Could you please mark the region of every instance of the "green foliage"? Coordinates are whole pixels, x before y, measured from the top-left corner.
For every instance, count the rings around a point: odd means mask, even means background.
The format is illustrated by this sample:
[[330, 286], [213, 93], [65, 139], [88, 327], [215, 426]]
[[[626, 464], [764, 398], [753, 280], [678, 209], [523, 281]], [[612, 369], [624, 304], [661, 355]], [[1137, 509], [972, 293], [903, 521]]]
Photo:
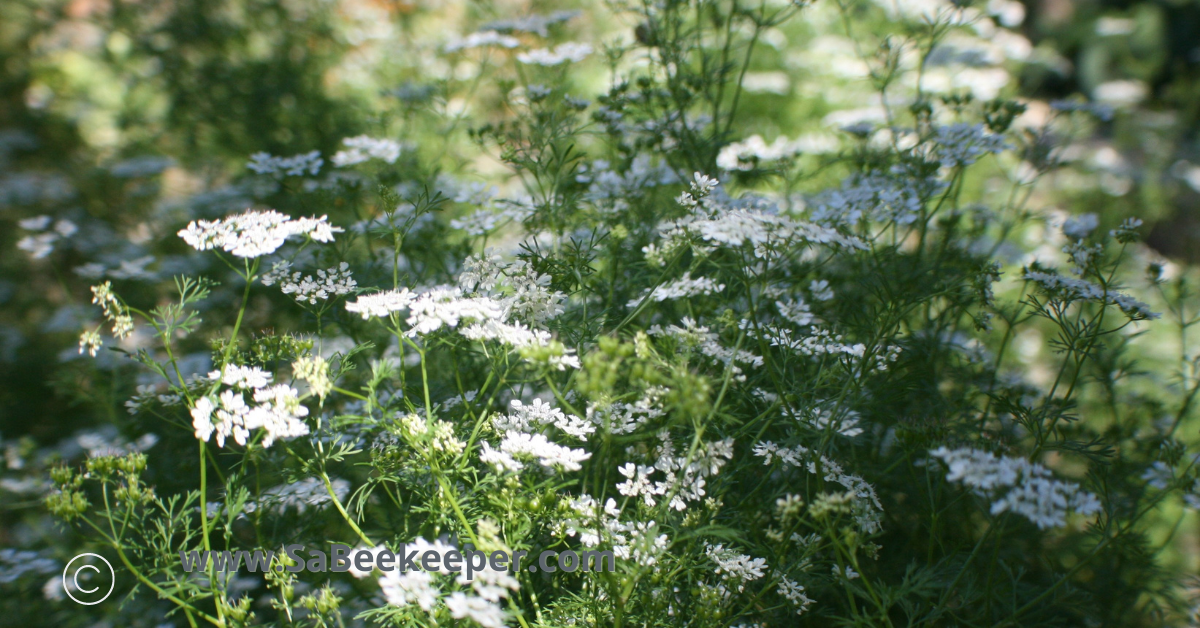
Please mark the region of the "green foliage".
[[[1198, 319], [1194, 271], [1158, 259], [1141, 243], [1140, 221], [1049, 209], [1095, 192], [1068, 156], [1109, 113], [1093, 104], [1024, 101], [1007, 84], [1013, 66], [984, 54], [1029, 42], [969, 6], [666, 0], [507, 20], [474, 3], [462, 9], [469, 39], [429, 39], [459, 22], [415, 3], [187, 2], [149, 11], [138, 5], [13, 7], [2, 37], [14, 106], [45, 150], [4, 137], [0, 155], [0, 208], [21, 233], [0, 242], [25, 256], [3, 259], [3, 324], [37, 344], [20, 355], [39, 382], [9, 407], [63, 418], [4, 443], [9, 469], [0, 490], [25, 497], [4, 507], [2, 534], [33, 567], [0, 566], [0, 585], [19, 591], [0, 610], [26, 625], [405, 626], [914, 626], [1185, 625], [1197, 489], [1194, 400], [1200, 388], [1200, 359], [1187, 334]], [[445, 573], [291, 571], [311, 557], [287, 548], [327, 549], [333, 542], [372, 552], [406, 545], [523, 553], [613, 551], [614, 571], [487, 571], [474, 582]], [[114, 559], [117, 593], [96, 607], [64, 601], [55, 566], [86, 548]], [[267, 574], [185, 567], [189, 552], [274, 551]], [[76, 21], [104, 32], [101, 59], [38, 48]], [[126, 92], [109, 107], [81, 114], [70, 103], [104, 103], [115, 77]], [[54, 153], [73, 155], [90, 166], [50, 175]], [[45, 171], [9, 168], [16, 154], [38, 159]], [[81, 424], [109, 428], [55, 442]]]

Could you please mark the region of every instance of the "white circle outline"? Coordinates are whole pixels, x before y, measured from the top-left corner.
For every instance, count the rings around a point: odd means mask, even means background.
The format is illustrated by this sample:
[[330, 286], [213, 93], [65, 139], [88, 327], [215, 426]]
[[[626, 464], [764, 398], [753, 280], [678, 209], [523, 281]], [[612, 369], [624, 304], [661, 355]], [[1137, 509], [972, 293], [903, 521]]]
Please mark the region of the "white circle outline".
[[80, 586], [77, 579], [80, 572], [81, 572], [85, 569], [90, 569], [99, 573], [99, 570], [94, 565], [86, 564], [76, 571], [72, 578], [72, 580], [75, 586], [76, 590], [86, 593], [91, 593], [99, 589], [98, 587], [90, 589], [85, 589]]
[[[77, 603], [83, 605], [93, 605], [101, 603], [109, 597], [113, 591], [115, 586], [115, 572], [111, 564], [103, 557], [94, 553], [81, 553], [70, 560], [64, 568], [62, 579], [64, 590], [71, 599]], [[77, 599], [71, 594], [70, 589], [67, 585], [67, 571], [72, 563], [83, 556], [92, 556], [98, 558], [108, 566], [112, 578], [109, 591], [100, 599], [93, 602], [83, 602]], [[89, 568], [99, 573], [99, 569], [93, 565], [85, 565], [77, 570], [72, 577], [72, 581], [78, 589], [77, 578], [79, 572], [86, 568]], [[79, 589], [82, 592], [89, 593], [96, 591], [98, 587], [89, 590]]]

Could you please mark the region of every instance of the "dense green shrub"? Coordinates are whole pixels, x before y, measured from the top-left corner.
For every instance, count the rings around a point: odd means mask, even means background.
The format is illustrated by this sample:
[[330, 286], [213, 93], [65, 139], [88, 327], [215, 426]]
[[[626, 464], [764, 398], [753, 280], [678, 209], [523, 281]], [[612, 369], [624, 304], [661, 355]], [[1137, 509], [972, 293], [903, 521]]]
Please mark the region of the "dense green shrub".
[[[951, 4], [804, 4], [664, 1], [511, 18], [468, 6], [469, 36], [431, 42], [423, 30], [460, 18], [403, 3], [355, 18], [344, 3], [184, 3], [160, 14], [114, 3], [102, 67], [125, 79], [144, 69], [154, 85], [133, 84], [117, 109], [78, 118], [37, 89], [77, 60], [25, 73], [17, 103], [32, 132], [6, 135], [2, 207], [15, 226], [6, 257], [5, 339], [38, 338], [4, 367], [42, 394], [10, 389], [4, 406], [26, 414], [6, 421], [5, 532], [0, 576], [6, 620], [25, 625], [468, 625], [731, 626], [774, 625], [1183, 625], [1189, 618], [1187, 532], [1197, 497], [1192, 401], [1200, 385], [1187, 332], [1196, 320], [1191, 274], [1139, 245], [1140, 219], [1052, 210], [1079, 179], [1070, 152], [1113, 112], [1083, 99], [1033, 103], [1011, 95], [1010, 69], [1024, 40], [979, 10]], [[439, 572], [233, 573], [185, 570], [181, 551], [325, 548], [332, 542], [372, 551], [408, 547], [524, 551], [614, 551], [615, 572], [486, 571], [472, 582]], [[94, 608], [67, 601], [58, 568], [80, 551], [95, 551], [116, 565], [115, 595]], [[413, 42], [404, 60], [388, 60], [391, 41]], [[47, 15], [24, 14], [31, 42]], [[87, 166], [54, 169], [55, 154]], [[13, 429], [41, 413], [63, 418]]]

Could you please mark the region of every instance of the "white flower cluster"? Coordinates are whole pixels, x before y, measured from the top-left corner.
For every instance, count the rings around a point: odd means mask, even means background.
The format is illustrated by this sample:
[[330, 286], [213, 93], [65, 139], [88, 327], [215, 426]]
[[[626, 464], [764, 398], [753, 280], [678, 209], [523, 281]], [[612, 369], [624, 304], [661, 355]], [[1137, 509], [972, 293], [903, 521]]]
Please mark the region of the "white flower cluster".
[[399, 157], [404, 147], [398, 142], [388, 139], [378, 139], [363, 135], [350, 138], [344, 138], [342, 142], [346, 149], [336, 153], [331, 160], [335, 167], [346, 167], [363, 163], [373, 159], [381, 160], [392, 165]]
[[805, 594], [805, 587], [799, 584], [780, 573], [777, 589], [782, 596], [794, 605], [798, 607], [797, 614], [803, 615], [815, 601]]
[[523, 64], [547, 66], [555, 66], [567, 62], [580, 62], [593, 52], [592, 46], [586, 43], [568, 42], [559, 45], [552, 49], [546, 48], [531, 50], [517, 54], [517, 60]]
[[[1197, 491], [1200, 487], [1200, 483], [1195, 479], [1184, 476], [1180, 478], [1176, 478], [1176, 469], [1164, 461], [1157, 461], [1144, 471], [1141, 477], [1150, 487], [1161, 490], [1165, 490], [1177, 486], [1183, 489], [1182, 496], [1185, 507], [1194, 510], [1200, 510], [1200, 495]], [[1191, 460], [1193, 464], [1200, 463], [1200, 453]]]
[[453, 424], [440, 420], [435, 420], [430, 423], [426, 418], [414, 413], [409, 413], [400, 419], [400, 428], [411, 441], [424, 442], [434, 450], [452, 455], [458, 455], [464, 450], [465, 444], [455, 436]]
[[525, 466], [520, 459], [536, 459], [539, 464], [549, 470], [558, 470], [564, 472], [577, 471], [582, 468], [581, 463], [591, 457], [590, 453], [582, 449], [573, 449], [558, 445], [550, 441], [542, 434], [531, 434], [509, 430], [504, 436], [497, 451], [487, 442], [482, 443], [480, 457], [481, 461], [492, 466], [498, 471], [520, 472]]
[[[464, 217], [452, 219], [449, 224], [452, 228], [464, 230], [470, 236], [483, 236], [491, 233], [508, 222], [520, 222], [529, 217], [533, 210], [532, 200], [526, 197], [514, 199], [496, 199], [496, 205], [500, 207], [499, 211], [489, 208], [484, 208]], [[471, 203], [481, 205], [484, 203]], [[471, 201], [478, 199], [467, 199]]]
[[863, 343], [847, 344], [843, 342], [843, 337], [823, 328], [813, 328], [808, 336], [798, 339], [794, 338], [788, 329], [772, 329], [768, 328], [766, 332], [773, 346], [779, 346], [786, 347], [804, 355], [813, 356], [844, 354], [853, 357], [861, 358], [865, 355], [866, 347]]
[[811, 312], [809, 304], [800, 296], [794, 296], [785, 301], [776, 301], [775, 304], [780, 315], [794, 325], [802, 327], [811, 325], [816, 322], [816, 318]]
[[327, 300], [333, 296], [339, 296], [351, 293], [357, 286], [347, 263], [342, 261], [338, 267], [317, 271], [316, 276], [304, 275], [298, 271], [289, 274], [292, 265], [286, 261], [275, 262], [270, 271], [261, 277], [263, 285], [270, 286], [278, 282], [283, 293], [293, 295], [296, 301], [312, 304]]
[[882, 519], [882, 505], [873, 487], [860, 476], [846, 473], [838, 463], [821, 454], [816, 454], [800, 444], [791, 448], [779, 445], [771, 441], [764, 441], [754, 446], [754, 455], [764, 458], [764, 464], [769, 465], [777, 459], [787, 465], [798, 468], [805, 469], [812, 474], [824, 473], [823, 479], [828, 482], [834, 482], [846, 488], [853, 497], [852, 509], [857, 525], [866, 534], [874, 534], [880, 530]]
[[329, 224], [326, 216], [294, 219], [275, 210], [259, 211], [252, 210], [213, 221], [201, 220], [192, 222], [177, 233], [188, 245], [199, 251], [221, 249], [237, 257], [254, 258], [273, 253], [291, 236], [303, 235], [319, 242], [331, 242], [334, 238], [333, 234], [344, 230]]
[[859, 578], [860, 574], [854, 570], [848, 565], [841, 567], [837, 565], [831, 565], [831, 573], [835, 578], [847, 580], [853, 580]]
[[893, 221], [900, 225], [909, 225], [920, 219], [926, 200], [944, 188], [945, 183], [931, 177], [916, 176], [911, 173], [894, 172], [889, 174], [875, 173], [853, 175], [845, 180], [840, 187], [824, 191], [810, 200], [811, 218], [818, 223], [853, 226], [865, 220], [884, 222]]
[[610, 434], [618, 435], [631, 433], [654, 419], [661, 417], [664, 413], [660, 406], [661, 396], [667, 391], [663, 387], [654, 387], [647, 390], [643, 397], [632, 403], [623, 402], [599, 403], [590, 403], [586, 411], [586, 419], [594, 425]]
[[494, 340], [511, 346], [528, 359], [543, 362], [553, 369], [579, 368], [579, 361], [572, 351], [553, 339], [549, 332], [527, 326], [521, 319], [532, 324], [541, 323], [562, 313], [563, 293], [550, 289], [550, 277], [536, 272], [526, 262], [502, 263], [497, 256], [489, 253], [484, 256], [468, 258], [459, 279], [460, 287], [440, 286], [418, 293], [403, 289], [361, 296], [346, 306], [349, 311], [361, 314], [364, 319], [389, 316], [396, 311], [409, 310], [407, 336], [431, 333], [445, 327], [458, 328], [460, 321], [469, 320], [475, 323], [458, 329], [463, 336], [473, 340]]
[[[861, 359], [867, 357], [867, 346], [862, 343], [847, 344], [841, 335], [824, 328], [813, 327], [807, 336], [796, 338], [791, 330], [763, 324], [760, 334], [774, 346], [786, 347], [806, 356], [844, 356]], [[901, 348], [895, 344], [877, 348], [872, 355], [873, 360], [872, 365], [875, 370], [886, 371], [891, 363], [900, 357]], [[749, 333], [758, 335], [759, 331], [743, 323], [742, 327]], [[867, 368], [864, 363], [858, 368]]]
[[[315, 477], [309, 477], [291, 483], [274, 486], [263, 491], [257, 500], [247, 501], [244, 506], [245, 512], [252, 513], [260, 509], [278, 514], [292, 509], [302, 515], [310, 508], [320, 509], [331, 503], [332, 499], [323, 480]], [[344, 500], [349, 493], [351, 486], [347, 480], [335, 477], [330, 483], [338, 500]]]
[[492, 21], [484, 25], [482, 29], [503, 32], [533, 33], [546, 38], [549, 34], [548, 27], [573, 19], [582, 13], [577, 10], [560, 10], [547, 15], [535, 14]]
[[[676, 456], [668, 431], [664, 430], [659, 434], [660, 442], [651, 465], [639, 465], [631, 462], [618, 467], [618, 472], [627, 479], [617, 485], [618, 493], [630, 497], [641, 498], [649, 508], [657, 505], [659, 496], [670, 496], [670, 508], [679, 511], [685, 510], [689, 501], [700, 501], [705, 495], [706, 478], [717, 475], [726, 462], [733, 457], [733, 439], [706, 442], [689, 463], [687, 456]], [[660, 471], [663, 475], [663, 480], [655, 480], [650, 477]]]
[[664, 161], [654, 165], [649, 154], [641, 153], [634, 158], [623, 172], [614, 171], [607, 160], [597, 160], [588, 165], [581, 166], [575, 181], [589, 186], [584, 198], [594, 203], [611, 201], [613, 211], [625, 209], [628, 205], [626, 198], [643, 196], [650, 188], [679, 182], [679, 177], [672, 168]]
[[655, 565], [659, 557], [669, 546], [669, 537], [665, 534], [659, 534], [657, 523], [653, 520], [646, 522], [624, 523], [619, 520], [621, 512], [615, 500], [610, 498], [602, 505], [589, 494], [584, 493], [580, 497], [571, 499], [569, 505], [575, 516], [562, 520], [556, 532], [561, 536], [579, 536], [581, 543], [589, 548], [604, 544], [611, 546], [615, 557], [624, 560], [634, 560], [639, 566], [647, 567]]
[[277, 157], [265, 152], [260, 152], [252, 155], [247, 167], [258, 174], [271, 175], [284, 174], [288, 176], [302, 176], [306, 173], [310, 175], [317, 175], [324, 163], [319, 151], [314, 150], [308, 153], [300, 154], [289, 157]]
[[405, 310], [414, 299], [416, 295], [406, 288], [394, 290], [359, 296], [355, 301], [346, 303], [346, 309], [351, 312], [360, 314], [364, 320], [374, 317], [387, 318], [393, 313]]
[[513, 431], [531, 433], [541, 426], [553, 425], [564, 433], [581, 440], [586, 441], [589, 434], [595, 432], [595, 426], [591, 423], [573, 415], [567, 415], [561, 410], [539, 399], [535, 399], [529, 404], [525, 404], [515, 398], [510, 403], [511, 410], [509, 414], [493, 416], [492, 423], [496, 430], [502, 432]]
[[806, 419], [813, 428], [823, 432], [828, 430], [846, 437], [851, 438], [862, 434], [863, 430], [859, 425], [859, 416], [857, 412], [850, 410], [838, 412], [835, 408], [821, 406], [810, 410]]
[[[196, 401], [190, 412], [196, 437], [207, 442], [215, 431], [218, 445], [223, 448], [227, 437], [232, 436], [239, 445], [246, 445], [253, 429], [262, 429], [265, 433], [262, 443], [263, 447], [270, 447], [276, 439], [307, 435], [310, 428], [301, 420], [308, 415], [308, 409], [300, 403], [297, 390], [285, 384], [269, 386], [274, 376], [255, 367], [245, 367], [229, 364], [223, 370], [210, 373], [209, 378], [228, 387], [215, 402], [208, 396], [202, 397]], [[247, 404], [242, 391], [252, 392], [253, 405]]]
[[494, 30], [487, 30], [471, 33], [464, 37], [456, 39], [446, 44], [443, 49], [447, 54], [467, 49], [471, 49], [489, 46], [498, 46], [504, 48], [511, 49], [520, 45], [520, 40], [514, 37], [502, 34]]
[[754, 367], [761, 367], [763, 363], [763, 358], [748, 351], [735, 348], [729, 348], [721, 345], [715, 332], [711, 332], [707, 326], [701, 326], [689, 317], [684, 317], [681, 322], [683, 326], [669, 325], [664, 329], [659, 325], [655, 325], [646, 330], [650, 336], [665, 336], [673, 338], [687, 346], [696, 348], [700, 353], [732, 368], [734, 374], [740, 376], [743, 372], [734, 362], [748, 364]]
[[[401, 607], [414, 605], [431, 614], [442, 603], [453, 619], [468, 619], [485, 628], [503, 628], [507, 616], [499, 603], [509, 596], [510, 592], [519, 590], [519, 582], [505, 570], [493, 570], [487, 564], [483, 570], [473, 572], [473, 579], [467, 580], [465, 573], [459, 573], [454, 581], [462, 587], [470, 587], [467, 592], [460, 590], [443, 597], [439, 581], [452, 574], [441, 560], [438, 572], [426, 572], [418, 561], [417, 569], [405, 571], [395, 569], [384, 573], [378, 580], [385, 598], [390, 605]], [[431, 551], [442, 557], [456, 549], [440, 540], [430, 542], [421, 537], [403, 545], [406, 552], [416, 551], [418, 558]]]
[[1073, 216], [1064, 221], [1062, 228], [1063, 234], [1072, 239], [1079, 240], [1086, 238], [1088, 234], [1095, 230], [1099, 224], [1099, 219], [1097, 215], [1093, 213], [1086, 213], [1075, 216]]
[[505, 313], [502, 304], [488, 297], [465, 297], [460, 288], [448, 286], [434, 288], [418, 295], [408, 304], [409, 315], [407, 322], [410, 327], [409, 335], [430, 334], [444, 327], [455, 328], [461, 320], [471, 320], [484, 321], [502, 319]]
[[929, 453], [932, 457], [941, 459], [948, 467], [947, 481], [960, 483], [992, 501], [990, 512], [995, 515], [1008, 511], [1024, 516], [1042, 529], [1065, 526], [1068, 512], [1073, 511], [1082, 515], [1093, 515], [1103, 509], [1096, 495], [1080, 490], [1078, 484], [1054, 479], [1051, 470], [1022, 458], [1000, 457], [986, 451], [965, 447], [952, 450], [942, 447]]
[[174, 405], [180, 403], [182, 399], [180, 395], [171, 393], [163, 394], [157, 394], [155, 385], [147, 385], [143, 384], [137, 386], [135, 394], [129, 399], [124, 404], [129, 414], [135, 415], [151, 402], [156, 401], [165, 406]]
[[694, 238], [705, 244], [695, 250], [704, 255], [713, 246], [739, 247], [750, 246], [758, 258], [769, 258], [774, 250], [789, 250], [798, 243], [829, 244], [863, 250], [868, 248], [865, 242], [855, 237], [844, 235], [831, 228], [781, 215], [775, 203], [760, 197], [730, 198], [716, 187], [716, 181], [696, 173], [699, 183], [693, 183], [692, 192], [685, 192], [676, 200], [684, 207], [690, 210], [690, 214], [680, 219], [660, 223], [656, 228], [663, 240], [661, 244], [653, 243], [643, 248], [648, 261], [660, 266], [668, 256]]
[[1126, 294], [1113, 290], [1107, 290], [1085, 279], [1066, 277], [1054, 273], [1030, 270], [1025, 273], [1025, 279], [1035, 282], [1044, 290], [1054, 296], [1062, 299], [1068, 303], [1074, 301], [1090, 301], [1115, 305], [1132, 320], [1158, 319], [1162, 315], [1151, 310], [1150, 306]]
[[810, 283], [809, 290], [812, 297], [818, 301], [828, 301], [834, 299], [834, 293], [827, 280], [814, 280]]
[[505, 318], [516, 317], [529, 322], [540, 324], [562, 313], [565, 296], [562, 292], [551, 289], [552, 276], [539, 273], [527, 262], [520, 260], [510, 263], [503, 262], [499, 256], [489, 250], [482, 256], [473, 256], [464, 261], [464, 268], [458, 279], [458, 284], [466, 291], [479, 293], [496, 300], [505, 312]]
[[43, 215], [20, 220], [17, 225], [22, 229], [32, 233], [21, 238], [17, 243], [17, 248], [28, 253], [32, 259], [43, 259], [52, 253], [56, 242], [70, 237], [78, 231], [78, 227], [72, 221], [65, 219], [54, 221], [50, 216]]
[[640, 296], [631, 300], [627, 304], [627, 308], [635, 308], [645, 299], [649, 297], [651, 301], [660, 302], [672, 299], [680, 299], [703, 295], [709, 295], [724, 290], [725, 284], [718, 283], [712, 279], [704, 277], [692, 278], [689, 272], [685, 272], [683, 276], [652, 289], [648, 289]]
[[803, 136], [793, 140], [781, 136], [769, 145], [760, 135], [753, 135], [745, 140], [727, 145], [720, 150], [716, 162], [717, 166], [726, 171], [740, 170], [745, 171], [752, 170], [758, 166], [796, 157], [802, 154], [822, 154], [836, 151], [838, 147], [838, 138], [827, 135], [817, 135]]
[[998, 153], [1010, 148], [1002, 136], [990, 133], [980, 124], [957, 123], [947, 126], [939, 126], [935, 128], [930, 148], [930, 158], [945, 167], [963, 167], [974, 163], [984, 155]]
[[705, 549], [707, 557], [718, 565], [714, 572], [721, 576], [724, 581], [736, 584], [739, 592], [744, 591], [746, 583], [763, 577], [767, 568], [767, 561], [762, 558], [753, 558], [730, 549], [726, 549], [723, 544], [712, 545], [708, 544]]
[[464, 297], [461, 289], [451, 286], [438, 286], [417, 294], [405, 288], [391, 291], [359, 296], [355, 301], [347, 304], [347, 310], [361, 314], [364, 320], [373, 317], [385, 317], [402, 310], [409, 310], [409, 315], [406, 321], [410, 329], [405, 333], [410, 337], [432, 333], [444, 327], [456, 328], [461, 320], [487, 321], [502, 318], [504, 314], [503, 305], [488, 297]]
[[307, 382], [312, 393], [323, 399], [334, 388], [329, 376], [329, 366], [324, 358], [320, 356], [303, 356], [292, 363], [292, 372], [295, 379]]

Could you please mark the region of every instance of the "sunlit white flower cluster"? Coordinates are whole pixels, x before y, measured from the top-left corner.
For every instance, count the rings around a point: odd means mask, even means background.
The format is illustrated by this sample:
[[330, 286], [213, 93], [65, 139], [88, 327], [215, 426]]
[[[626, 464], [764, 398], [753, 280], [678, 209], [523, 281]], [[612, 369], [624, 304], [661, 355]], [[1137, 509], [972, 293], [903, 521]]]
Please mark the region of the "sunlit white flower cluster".
[[329, 224], [326, 215], [319, 218], [294, 218], [273, 210], [261, 211], [252, 210], [213, 221], [201, 220], [192, 222], [177, 233], [188, 245], [200, 251], [219, 249], [238, 257], [255, 258], [272, 253], [282, 246], [288, 237], [302, 235], [319, 242], [331, 242], [334, 238], [333, 234], [344, 230]]
[[356, 300], [347, 304], [347, 310], [361, 314], [364, 320], [373, 317], [385, 317], [399, 311], [408, 310], [409, 314], [406, 320], [409, 330], [405, 333], [410, 336], [429, 334], [445, 327], [456, 328], [461, 320], [487, 321], [501, 319], [504, 313], [502, 305], [494, 300], [486, 297], [464, 297], [461, 289], [451, 286], [438, 286], [419, 293], [414, 293], [406, 288], [391, 291], [359, 296]]
[[746, 171], [782, 160], [791, 159], [803, 154], [821, 154], [836, 151], [838, 147], [837, 139], [830, 136], [803, 136], [792, 140], [782, 136], [768, 145], [760, 135], [753, 135], [745, 140], [727, 145], [719, 153], [716, 162], [717, 166], [724, 170], [730, 171], [739, 170]]
[[403, 146], [394, 140], [372, 138], [365, 135], [342, 139], [342, 143], [347, 148], [336, 153], [331, 160], [335, 167], [346, 167], [363, 163], [373, 159], [377, 159], [389, 164], [395, 163], [403, 150]]
[[[503, 628], [507, 615], [499, 603], [520, 588], [520, 583], [506, 571], [498, 571], [485, 564], [484, 569], [475, 572], [469, 581], [464, 573], [459, 573], [453, 582], [464, 588], [443, 597], [443, 587], [450, 586], [451, 582], [446, 576], [452, 575], [442, 561], [440, 571], [426, 572], [418, 562], [418, 568], [405, 571], [394, 569], [383, 573], [378, 581], [388, 604], [400, 607], [414, 605], [431, 614], [439, 605], [443, 605], [454, 619], [467, 619], [485, 628]], [[431, 542], [419, 537], [403, 545], [406, 552], [415, 551], [417, 556], [424, 556], [427, 551], [443, 557], [455, 548], [439, 540]]]
[[581, 463], [591, 457], [591, 453], [581, 449], [573, 449], [555, 444], [544, 435], [539, 433], [532, 434], [514, 431], [507, 431], [504, 436], [497, 451], [486, 442], [482, 443], [480, 458], [483, 463], [491, 465], [498, 471], [507, 471], [518, 472], [525, 468], [521, 460], [535, 460], [548, 470], [556, 470], [564, 472], [577, 471], [582, 468]]
[[724, 544], [710, 545], [706, 545], [706, 554], [717, 566], [714, 573], [721, 575], [722, 579], [736, 585], [739, 592], [744, 590], [746, 583], [763, 577], [767, 568], [767, 561], [762, 558], [755, 558], [739, 553], [732, 549], [725, 548]]
[[[664, 430], [659, 435], [660, 444], [652, 457], [652, 464], [642, 465], [630, 462], [618, 467], [618, 472], [627, 479], [617, 485], [618, 492], [629, 497], [641, 498], [648, 507], [655, 507], [660, 497], [669, 497], [669, 506], [676, 511], [685, 511], [689, 502], [701, 501], [706, 494], [707, 479], [717, 475], [728, 460], [733, 459], [733, 439], [706, 442], [693, 458], [676, 454], [668, 431]], [[654, 479], [650, 476], [662, 472], [663, 480]]]
[[510, 402], [511, 412], [505, 415], [496, 414], [492, 418], [492, 423], [496, 430], [501, 432], [514, 431], [531, 433], [541, 426], [553, 425], [564, 433], [581, 440], [586, 441], [589, 434], [595, 432], [595, 426], [591, 423], [573, 415], [567, 415], [561, 410], [539, 399], [535, 399], [527, 405], [519, 400], [515, 399]]
[[967, 447], [952, 449], [942, 447], [929, 453], [932, 457], [941, 459], [948, 467], [947, 481], [960, 483], [992, 501], [991, 512], [994, 516], [1009, 511], [1023, 516], [1042, 529], [1065, 526], [1067, 514], [1072, 511], [1085, 516], [1095, 514], [1103, 509], [1096, 495], [1080, 490], [1078, 484], [1054, 479], [1052, 472], [1040, 464], [1030, 462], [1023, 458], [999, 457], [990, 452]]
[[835, 229], [781, 214], [776, 203], [765, 198], [750, 196], [738, 199], [729, 198], [719, 187], [716, 180], [697, 173], [691, 192], [685, 192], [676, 200], [684, 207], [689, 209], [689, 215], [677, 220], [664, 221], [656, 227], [662, 241], [643, 248], [648, 261], [660, 266], [679, 249], [694, 239], [703, 244], [694, 250], [705, 255], [711, 247], [751, 247], [758, 258], [770, 258], [774, 251], [789, 249], [792, 245], [823, 244], [863, 250], [867, 248], [866, 243], [856, 237], [843, 234]]
[[524, 64], [547, 66], [554, 66], [569, 62], [580, 62], [592, 53], [593, 49], [591, 45], [586, 43], [568, 42], [559, 45], [552, 49], [546, 48], [531, 50], [517, 54], [517, 60]]
[[631, 560], [644, 567], [650, 567], [658, 563], [659, 558], [669, 545], [669, 536], [662, 533], [656, 521], [621, 522], [621, 511], [614, 499], [610, 498], [602, 505], [590, 495], [585, 493], [576, 498], [572, 498], [568, 504], [574, 515], [562, 520], [555, 533], [563, 537], [578, 537], [585, 547], [594, 547], [605, 545], [611, 547], [615, 556], [622, 560]]
[[282, 261], [274, 264], [271, 270], [263, 275], [261, 279], [263, 285], [270, 286], [278, 282], [283, 293], [291, 295], [298, 302], [306, 302], [313, 306], [321, 301], [325, 301], [334, 296], [350, 294], [357, 286], [347, 263], [342, 261], [337, 267], [317, 271], [315, 275], [303, 275], [298, 271], [289, 273], [291, 266], [290, 262]]
[[[190, 411], [196, 438], [208, 442], [215, 431], [218, 446], [224, 447], [226, 439], [231, 436], [239, 445], [248, 444], [252, 429], [263, 429], [262, 447], [269, 447], [278, 439], [306, 435], [310, 430], [302, 418], [308, 415], [308, 409], [300, 402], [297, 390], [285, 384], [270, 385], [273, 375], [255, 367], [246, 367], [230, 364], [222, 370], [210, 373], [208, 378], [227, 387], [217, 398], [216, 402], [208, 395], [196, 400]], [[252, 393], [253, 405], [247, 404], [243, 391]]]

